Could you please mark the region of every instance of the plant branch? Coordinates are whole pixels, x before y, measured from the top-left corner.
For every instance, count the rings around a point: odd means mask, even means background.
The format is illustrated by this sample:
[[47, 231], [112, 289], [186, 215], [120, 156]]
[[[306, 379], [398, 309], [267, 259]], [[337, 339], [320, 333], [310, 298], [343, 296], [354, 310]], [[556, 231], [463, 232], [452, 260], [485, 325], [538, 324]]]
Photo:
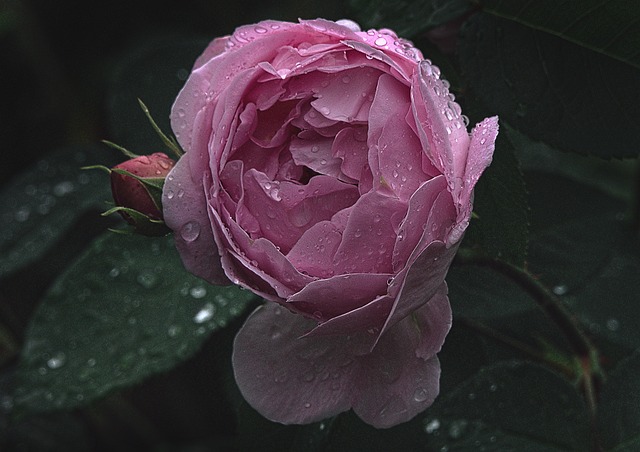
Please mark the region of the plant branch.
[[486, 256], [467, 249], [460, 249], [456, 257], [456, 262], [460, 264], [485, 266], [493, 269], [508, 277], [529, 293], [537, 304], [545, 313], [562, 331], [574, 352], [581, 357], [591, 357], [596, 348], [578, 325], [573, 316], [564, 306], [558, 297], [554, 294], [528, 271], [502, 260]]

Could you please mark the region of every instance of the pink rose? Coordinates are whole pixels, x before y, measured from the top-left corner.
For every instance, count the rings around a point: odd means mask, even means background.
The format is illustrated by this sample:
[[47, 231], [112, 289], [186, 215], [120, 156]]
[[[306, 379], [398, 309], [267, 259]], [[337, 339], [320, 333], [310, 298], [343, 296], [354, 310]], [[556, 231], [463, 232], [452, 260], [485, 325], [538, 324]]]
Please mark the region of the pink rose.
[[176, 244], [186, 268], [214, 284], [237, 283], [271, 302], [253, 312], [235, 339], [233, 361], [236, 380], [246, 400], [265, 417], [283, 423], [309, 423], [352, 409], [366, 422], [377, 427], [389, 427], [408, 420], [429, 406], [438, 394], [440, 367], [436, 356], [452, 323], [444, 278], [470, 219], [473, 187], [491, 160], [498, 128], [496, 116], [482, 121], [469, 135], [463, 116], [439, 71], [408, 42], [387, 29], [361, 32], [355, 22], [316, 20], [293, 23], [267, 21], [237, 29], [232, 36], [214, 40], [199, 59], [172, 109], [172, 128], [186, 152], [166, 180], [163, 200], [165, 221], [175, 232]]

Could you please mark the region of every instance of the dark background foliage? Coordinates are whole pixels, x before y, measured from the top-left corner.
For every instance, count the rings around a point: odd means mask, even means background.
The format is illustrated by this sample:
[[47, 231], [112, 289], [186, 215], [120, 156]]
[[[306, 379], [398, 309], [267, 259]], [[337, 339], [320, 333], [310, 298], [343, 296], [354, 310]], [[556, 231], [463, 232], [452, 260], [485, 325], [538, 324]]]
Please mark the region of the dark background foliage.
[[[7, 0], [0, 4], [0, 144], [4, 155], [0, 170], [0, 449], [13, 450], [437, 450], [638, 450], [640, 446], [640, 298], [640, 268], [637, 157], [640, 152], [640, 7], [635, 0], [530, 1], [522, 0], [389, 0], [237, 2], [147, 0], [135, 1]], [[115, 217], [100, 217], [110, 193], [104, 174], [78, 170], [83, 165], [118, 163], [122, 157], [99, 142], [106, 138], [141, 154], [164, 150], [135, 100], [141, 97], [166, 132], [169, 109], [195, 58], [211, 38], [230, 33], [237, 26], [265, 19], [295, 20], [299, 18], [354, 18], [364, 27], [388, 27], [411, 39], [440, 67], [472, 125], [487, 115], [500, 114], [501, 131], [493, 163], [476, 189], [475, 217], [463, 242], [464, 251], [481, 254], [484, 260], [460, 258], [447, 276], [455, 321], [442, 353], [442, 392], [434, 406], [408, 423], [386, 430], [372, 430], [350, 413], [310, 426], [286, 427], [266, 421], [243, 402], [234, 384], [229, 362], [231, 341], [247, 312], [259, 302], [246, 292], [209, 287], [184, 272], [169, 239], [125, 237], [105, 231], [122, 225]], [[449, 23], [454, 45], [434, 41], [434, 28]], [[587, 352], [572, 334], [573, 321], [586, 337]], [[540, 293], [560, 309], [540, 309]]]

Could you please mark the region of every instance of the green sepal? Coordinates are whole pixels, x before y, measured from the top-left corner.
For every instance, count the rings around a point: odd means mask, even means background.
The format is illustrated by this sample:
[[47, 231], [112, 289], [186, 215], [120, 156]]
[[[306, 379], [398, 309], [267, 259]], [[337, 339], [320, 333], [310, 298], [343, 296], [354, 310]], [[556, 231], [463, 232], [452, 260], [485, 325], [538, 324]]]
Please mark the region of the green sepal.
[[143, 186], [151, 198], [158, 210], [162, 211], [162, 191], [165, 179], [166, 178], [143, 178], [136, 175], [128, 171], [119, 168], [115, 168], [111, 170], [118, 174], [125, 175], [133, 178], [140, 182]]
[[110, 141], [106, 140], [102, 140], [102, 144], [103, 143], [108, 146], [119, 151], [129, 158], [132, 159], [140, 157], [140, 156], [130, 151], [125, 148]]
[[184, 153], [177, 142], [174, 137], [169, 137], [165, 134], [164, 134], [155, 121], [152, 117], [150, 112], [147, 106], [143, 103], [141, 99], [137, 99], [142, 109], [152, 126], [163, 142], [179, 159]]
[[141, 234], [147, 236], [163, 236], [168, 234], [171, 230], [166, 225], [163, 220], [159, 220], [152, 218], [145, 214], [134, 209], [121, 206], [116, 206], [102, 213], [101, 216], [107, 216], [117, 212], [122, 214], [123, 213], [130, 217], [133, 222], [133, 230], [121, 229], [109, 229], [113, 232], [126, 234], [135, 233]]
[[112, 169], [107, 167], [103, 165], [91, 165], [89, 166], [85, 166], [80, 168], [83, 170], [89, 170], [98, 169], [106, 172], [109, 174], [111, 173]]

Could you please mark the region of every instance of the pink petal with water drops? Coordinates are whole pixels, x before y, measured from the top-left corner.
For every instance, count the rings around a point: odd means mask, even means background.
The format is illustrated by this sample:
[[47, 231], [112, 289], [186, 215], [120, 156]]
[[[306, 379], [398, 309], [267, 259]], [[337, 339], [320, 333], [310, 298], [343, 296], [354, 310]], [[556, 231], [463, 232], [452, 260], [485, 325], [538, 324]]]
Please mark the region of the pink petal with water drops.
[[351, 397], [355, 383], [353, 376], [358, 371], [357, 364], [350, 353], [346, 336], [321, 338], [301, 338], [315, 323], [274, 304], [269, 304], [260, 307], [251, 314], [235, 338], [232, 359], [235, 378], [242, 394], [249, 404], [267, 419], [286, 424], [304, 424], [322, 420], [348, 410], [351, 406]]
[[373, 69], [357, 69], [344, 70], [328, 78], [328, 85], [321, 84], [318, 89], [317, 98], [310, 104], [324, 116], [330, 119], [348, 122], [366, 122], [368, 117], [374, 91], [378, 78], [379, 72]]
[[334, 177], [342, 180], [346, 180], [340, 168], [343, 160], [333, 156], [332, 149], [333, 139], [321, 136], [312, 130], [304, 130], [291, 139], [289, 149], [294, 160], [297, 165], [305, 166], [317, 173]]
[[388, 428], [410, 420], [431, 405], [439, 393], [440, 364], [436, 356], [431, 356], [425, 359], [422, 355], [424, 336], [432, 337], [429, 328], [431, 324], [427, 322], [433, 311], [429, 303], [411, 317], [407, 317], [382, 336], [375, 348], [370, 354], [362, 356], [359, 360], [360, 370], [356, 378], [358, 382], [354, 396], [353, 410], [365, 422], [377, 428]]
[[325, 279], [317, 280], [310, 283], [299, 292], [290, 297], [287, 301], [301, 311], [311, 313], [318, 321], [325, 321], [366, 305], [372, 300], [386, 293], [387, 287], [387, 282], [392, 275], [388, 274], [360, 273], [345, 275], [338, 275]]
[[333, 264], [333, 258], [338, 247], [342, 239], [342, 231], [332, 221], [320, 221], [305, 231], [292, 248], [287, 255], [287, 259], [300, 271], [312, 276], [323, 278], [327, 278], [334, 275]]
[[407, 213], [400, 226], [393, 254], [393, 271], [398, 273], [406, 264], [411, 254], [418, 244], [425, 231], [430, 231], [429, 217], [435, 202], [439, 195], [448, 188], [444, 176], [441, 175], [422, 184], [409, 199]]
[[396, 238], [393, 220], [394, 216], [404, 217], [406, 210], [406, 204], [397, 199], [388, 197], [377, 192], [370, 192], [361, 196], [351, 209], [341, 243], [334, 257], [334, 270], [336, 274], [347, 273], [362, 273], [366, 272], [379, 273], [392, 273], [391, 258]]
[[201, 181], [194, 182], [191, 175], [189, 158], [191, 154], [185, 154], [178, 161], [166, 179], [163, 189], [163, 212], [165, 223], [176, 232], [174, 236], [176, 245], [186, 269], [192, 273], [214, 284], [230, 284], [222, 268], [218, 251], [212, 232], [204, 191]]
[[458, 246], [447, 247], [444, 243], [437, 241], [428, 245], [425, 250], [392, 281], [389, 287], [389, 293], [396, 294], [395, 302], [391, 313], [381, 333], [386, 332], [398, 322], [425, 304], [440, 290], [446, 275], [457, 250]]
[[470, 215], [470, 200], [472, 192], [483, 171], [488, 167], [492, 160], [496, 140], [499, 128], [498, 117], [493, 117], [487, 118], [475, 126], [471, 134], [471, 141], [466, 164], [464, 180], [465, 184], [461, 200], [462, 208], [466, 210], [466, 214]]
[[448, 89], [449, 83], [440, 79], [440, 69], [424, 60], [419, 66], [419, 70], [414, 77], [414, 82], [412, 86], [413, 111], [422, 144], [433, 164], [446, 176], [455, 198], [459, 195], [466, 164], [468, 147], [470, 140], [459, 106], [454, 100]]

